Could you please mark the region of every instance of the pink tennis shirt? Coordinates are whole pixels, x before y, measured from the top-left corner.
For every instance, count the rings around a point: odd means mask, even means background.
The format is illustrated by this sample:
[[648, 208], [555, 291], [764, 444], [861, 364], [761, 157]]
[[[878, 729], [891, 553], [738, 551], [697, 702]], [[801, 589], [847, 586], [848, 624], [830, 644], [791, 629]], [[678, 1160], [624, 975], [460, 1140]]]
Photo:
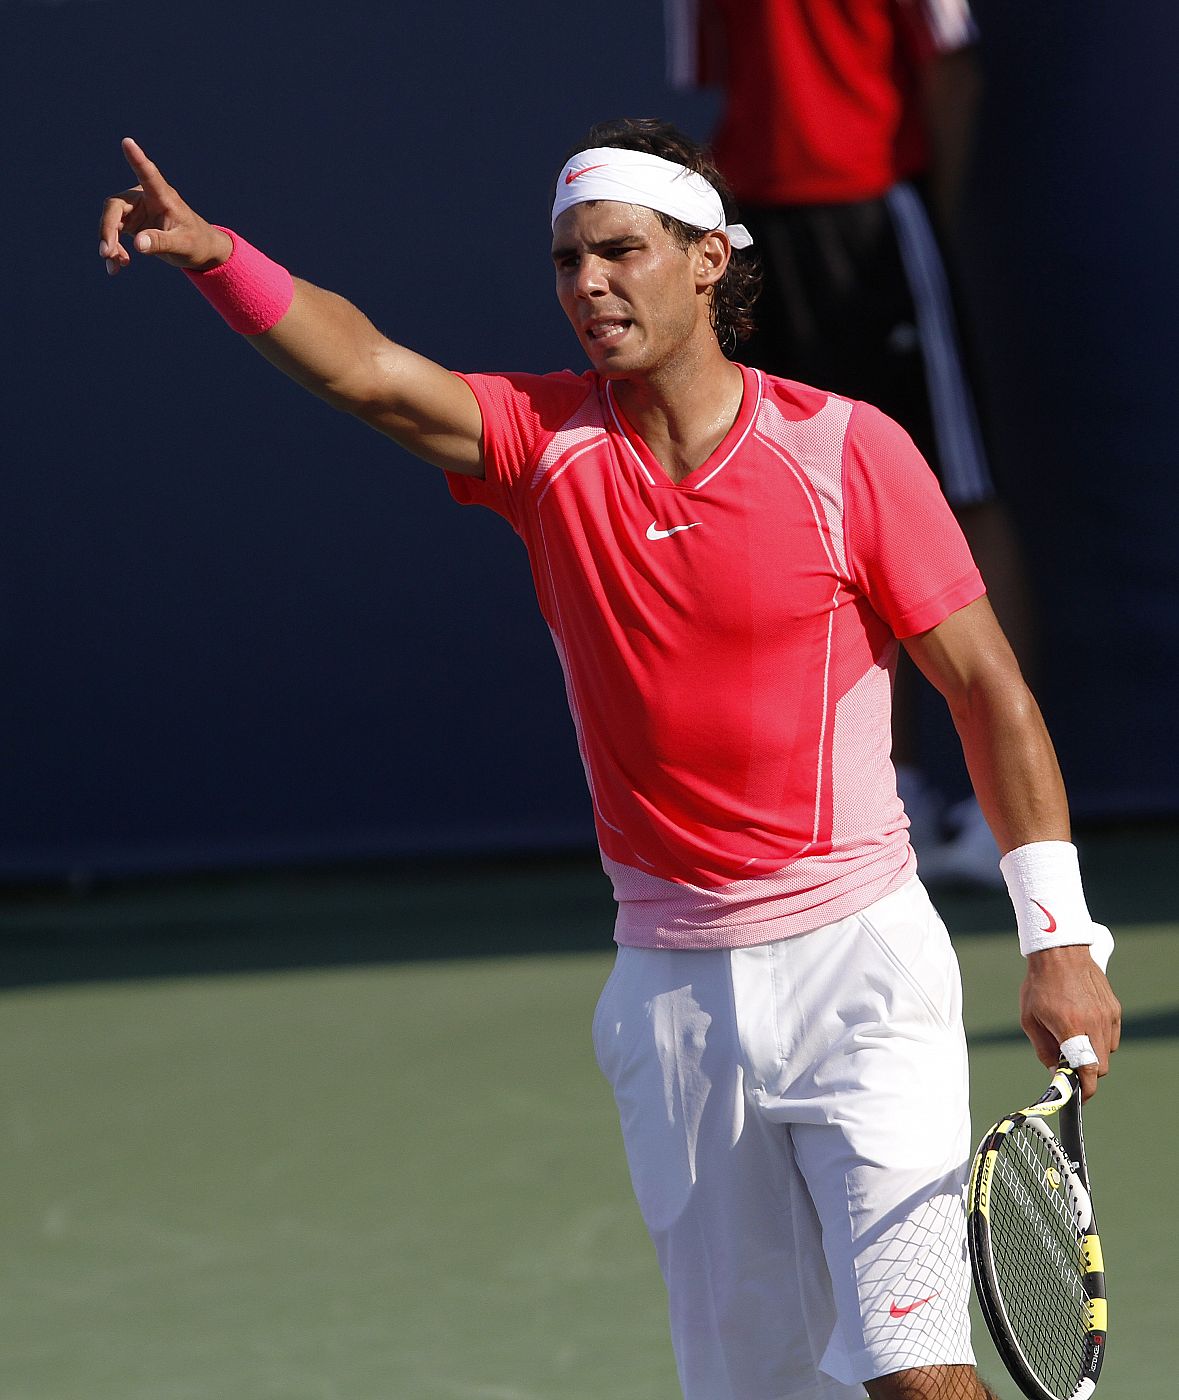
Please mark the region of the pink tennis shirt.
[[915, 867], [891, 761], [891, 681], [898, 639], [923, 632], [984, 593], [983, 583], [934, 477], [902, 428], [869, 406], [744, 368], [744, 398], [735, 424], [707, 461], [676, 485], [621, 413], [610, 384], [594, 374], [465, 375], [482, 409], [486, 476], [447, 478], [457, 501], [488, 506], [506, 518], [527, 546], [540, 607], [555, 640], [590, 791], [603, 860], [619, 902], [616, 941], [635, 946], [691, 948], [738, 947], [799, 933], [854, 913], [903, 884]]

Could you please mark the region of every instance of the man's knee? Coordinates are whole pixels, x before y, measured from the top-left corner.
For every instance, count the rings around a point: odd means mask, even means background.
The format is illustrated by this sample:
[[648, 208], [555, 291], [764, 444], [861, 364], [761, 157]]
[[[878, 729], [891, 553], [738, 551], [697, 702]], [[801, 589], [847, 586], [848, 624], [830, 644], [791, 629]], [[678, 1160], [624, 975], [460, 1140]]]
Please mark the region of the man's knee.
[[997, 1396], [979, 1379], [973, 1367], [957, 1365], [907, 1369], [866, 1382], [866, 1388], [872, 1400], [998, 1400]]

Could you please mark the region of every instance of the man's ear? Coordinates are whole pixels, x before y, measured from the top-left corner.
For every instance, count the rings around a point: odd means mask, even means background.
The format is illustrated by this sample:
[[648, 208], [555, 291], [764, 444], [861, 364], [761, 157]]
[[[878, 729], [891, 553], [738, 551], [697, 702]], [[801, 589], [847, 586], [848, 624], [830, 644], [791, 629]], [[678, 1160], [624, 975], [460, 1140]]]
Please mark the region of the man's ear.
[[731, 254], [731, 244], [727, 235], [720, 229], [704, 235], [694, 246], [695, 262], [695, 273], [697, 284], [701, 288], [713, 286], [721, 279], [728, 266]]

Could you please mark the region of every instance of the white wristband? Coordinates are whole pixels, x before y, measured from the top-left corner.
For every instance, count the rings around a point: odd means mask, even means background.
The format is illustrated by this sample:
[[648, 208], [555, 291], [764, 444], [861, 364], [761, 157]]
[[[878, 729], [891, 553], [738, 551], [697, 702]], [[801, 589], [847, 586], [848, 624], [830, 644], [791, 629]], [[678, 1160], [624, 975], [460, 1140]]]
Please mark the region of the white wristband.
[[1008, 852], [999, 863], [1016, 913], [1021, 953], [1025, 956], [1049, 948], [1073, 945], [1088, 945], [1094, 960], [1104, 971], [1113, 948], [1113, 939], [1108, 929], [1094, 923], [1089, 913], [1082, 888], [1076, 847], [1069, 842], [1045, 841], [1031, 843]]

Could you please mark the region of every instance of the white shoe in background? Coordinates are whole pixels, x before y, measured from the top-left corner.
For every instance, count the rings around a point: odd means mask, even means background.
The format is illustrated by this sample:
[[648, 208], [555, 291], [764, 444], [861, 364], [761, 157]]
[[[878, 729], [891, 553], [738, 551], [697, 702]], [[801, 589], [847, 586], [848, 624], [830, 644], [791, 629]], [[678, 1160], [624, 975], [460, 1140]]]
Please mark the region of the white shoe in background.
[[1001, 891], [1005, 884], [999, 865], [1000, 853], [976, 799], [972, 796], [950, 808], [945, 815], [945, 828], [949, 835], [940, 842], [924, 847], [916, 847], [918, 858], [918, 873], [925, 884]]

